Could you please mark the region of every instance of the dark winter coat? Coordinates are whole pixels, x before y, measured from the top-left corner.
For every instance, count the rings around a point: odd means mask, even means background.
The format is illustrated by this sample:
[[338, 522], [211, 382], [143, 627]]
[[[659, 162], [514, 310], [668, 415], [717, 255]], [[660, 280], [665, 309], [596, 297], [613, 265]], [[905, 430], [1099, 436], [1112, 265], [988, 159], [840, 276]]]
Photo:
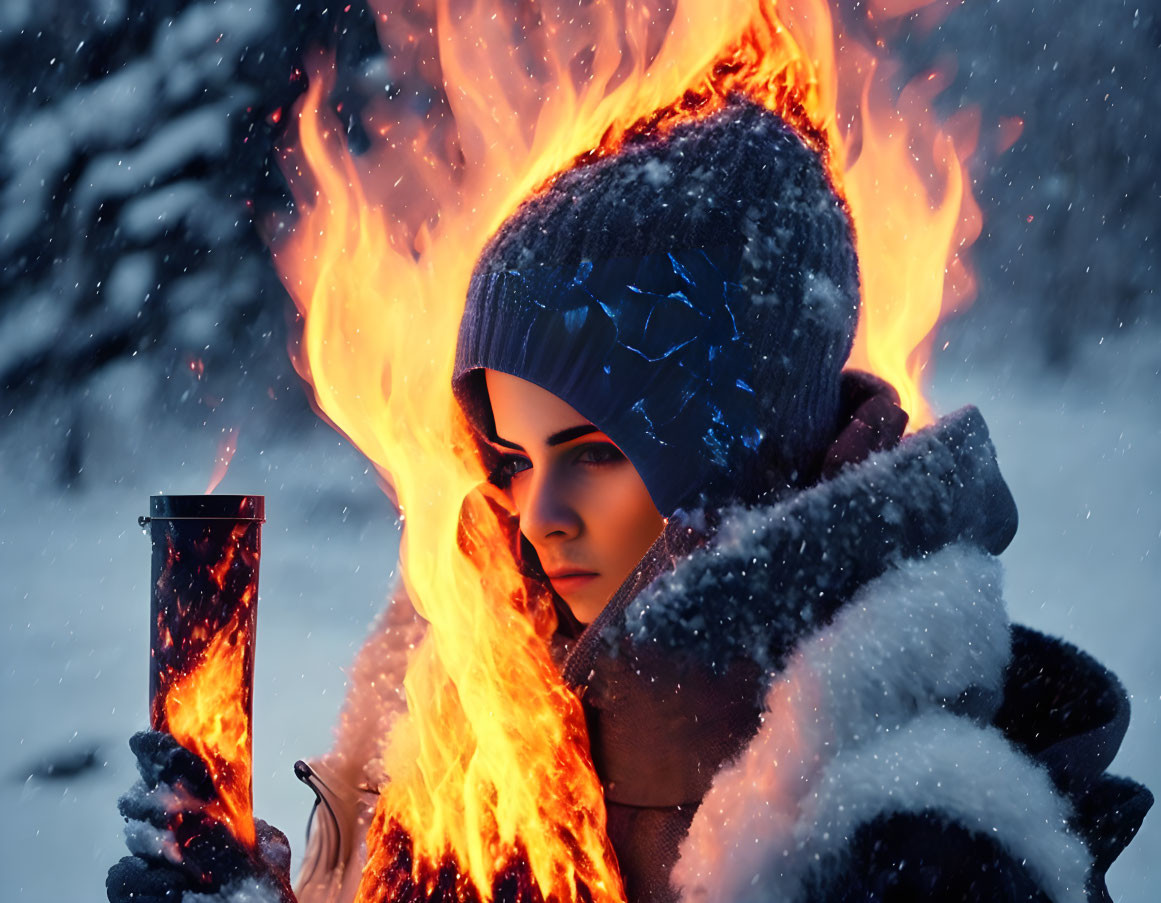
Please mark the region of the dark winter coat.
[[979, 412], [968, 407], [825, 481], [772, 503], [676, 517], [599, 619], [568, 646], [563, 675], [584, 694], [596, 767], [605, 787], [610, 830], [631, 903], [684, 899], [718, 903], [778, 900], [1105, 900], [1104, 872], [1135, 832], [1152, 801], [1147, 789], [1104, 774], [1128, 725], [1128, 700], [1116, 677], [1072, 646], [1007, 622], [996, 558], [1016, 532], [1016, 512]]
[[[1108, 900], [1103, 873], [1133, 836], [1152, 800], [1147, 789], [1105, 774], [1128, 724], [1128, 700], [1116, 677], [1074, 647], [1007, 622], [997, 556], [1016, 532], [1016, 514], [980, 413], [969, 407], [881, 452], [903, 429], [893, 406], [873, 384], [847, 382], [848, 422], [821, 467], [826, 479], [767, 504], [688, 513], [670, 519], [668, 527], [599, 618], [585, 629], [561, 627], [563, 677], [580, 691], [589, 716], [593, 758], [605, 789], [610, 833], [632, 903], [784, 901], [1023, 900]], [[361, 866], [359, 851], [374, 802], [380, 743], [402, 701], [400, 652], [414, 645], [420, 629], [401, 598], [356, 659], [336, 749], [303, 774], [321, 796], [298, 890], [300, 903], [351, 899]]]

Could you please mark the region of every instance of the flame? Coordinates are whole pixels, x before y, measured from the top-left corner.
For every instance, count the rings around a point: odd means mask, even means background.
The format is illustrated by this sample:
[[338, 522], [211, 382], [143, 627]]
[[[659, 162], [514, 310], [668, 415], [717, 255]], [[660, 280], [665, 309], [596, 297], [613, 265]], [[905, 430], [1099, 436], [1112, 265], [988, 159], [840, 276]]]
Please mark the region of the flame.
[[[982, 214], [968, 188], [967, 162], [978, 140], [978, 119], [974, 111], [965, 111], [942, 125], [931, 117], [934, 98], [946, 85], [946, 76], [934, 72], [906, 86], [894, 106], [878, 92], [872, 76], [863, 82], [859, 108], [861, 135], [848, 138], [848, 153], [853, 161], [846, 167], [844, 187], [856, 226], [862, 293], [860, 321], [850, 365], [881, 375], [899, 389], [903, 408], [911, 414], [910, 430], [929, 424], [934, 417], [922, 390], [938, 323], [974, 298], [975, 282], [964, 255], [982, 229]], [[853, 52], [848, 62], [873, 74], [878, 65], [872, 56]], [[857, 138], [862, 138], [857, 154], [850, 153]]]
[[241, 625], [241, 615], [248, 607], [250, 599], [244, 599], [237, 615], [209, 641], [196, 668], [175, 681], [165, 697], [165, 712], [169, 731], [182, 746], [195, 753], [207, 764], [218, 796], [206, 809], [211, 817], [225, 824], [240, 841], [251, 848], [255, 842], [255, 831], [250, 794], [252, 768], [250, 726], [239, 689], [244, 683], [246, 637]]
[[220, 443], [212, 474], [204, 494], [209, 495], [216, 489], [226, 474], [233, 457], [237, 450], [237, 438], [239, 431], [237, 427], [225, 431], [226, 435]]
[[484, 476], [449, 390], [455, 341], [470, 270], [484, 243], [519, 204], [580, 158], [615, 152], [628, 134], [706, 115], [740, 90], [784, 115], [821, 154], [856, 223], [862, 270], [862, 317], [852, 363], [883, 375], [899, 387], [915, 428], [930, 420], [921, 382], [937, 319], [972, 292], [963, 254], [980, 228], [964, 168], [972, 143], [970, 122], [941, 124], [930, 110], [940, 79], [914, 82], [893, 102], [881, 49], [846, 36], [823, 0], [784, 5], [758, 0], [519, 4], [425, 0], [397, 7], [377, 4], [380, 38], [401, 80], [398, 100], [381, 100], [363, 119], [372, 149], [356, 160], [325, 101], [334, 66], [320, 55], [297, 113], [297, 144], [284, 152], [284, 164], [300, 215], [293, 228], [277, 225], [271, 239], [278, 269], [302, 316], [302, 337], [291, 353], [321, 412], [375, 463], [397, 500], [405, 526], [400, 555], [406, 589], [430, 628], [404, 679], [409, 713], [391, 731], [383, 765], [391, 779], [381, 792], [359, 899], [390, 900], [401, 829], [409, 839], [411, 877], [429, 889], [446, 864], [485, 901], [513, 860], [525, 859], [541, 897], [561, 901], [623, 899], [624, 893], [605, 833], [602, 793], [591, 764], [579, 701], [561, 684], [546, 647], [554, 623], [544, 597], [515, 573], [509, 520], [479, 489]]
[[259, 554], [256, 523], [241, 521], [231, 526], [226, 537], [219, 529], [196, 528], [180, 544], [168, 528], [165, 537], [165, 565], [156, 587], [154, 628], [151, 648], [154, 670], [151, 682], [151, 727], [169, 732], [183, 747], [199, 756], [208, 769], [218, 797], [205, 807], [208, 817], [223, 824], [248, 848], [256, 843], [251, 794], [252, 760], [250, 716], [252, 693], [252, 651]]

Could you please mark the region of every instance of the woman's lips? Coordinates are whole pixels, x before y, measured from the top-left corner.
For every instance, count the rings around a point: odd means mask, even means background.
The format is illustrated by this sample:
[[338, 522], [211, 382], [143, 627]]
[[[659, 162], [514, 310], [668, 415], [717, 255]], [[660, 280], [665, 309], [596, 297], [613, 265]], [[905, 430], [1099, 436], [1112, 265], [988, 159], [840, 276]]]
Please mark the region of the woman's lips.
[[577, 572], [558, 573], [558, 575], [549, 575], [554, 588], [559, 592], [572, 591], [582, 588], [598, 577], [598, 573], [590, 572]]

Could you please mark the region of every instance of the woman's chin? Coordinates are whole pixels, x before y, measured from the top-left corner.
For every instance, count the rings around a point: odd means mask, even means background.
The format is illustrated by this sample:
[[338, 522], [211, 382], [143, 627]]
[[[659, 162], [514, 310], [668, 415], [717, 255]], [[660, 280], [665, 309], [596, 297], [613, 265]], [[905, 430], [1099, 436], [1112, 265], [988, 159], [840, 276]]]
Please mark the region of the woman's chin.
[[609, 600], [610, 594], [604, 586], [604, 582], [597, 574], [590, 577], [580, 578], [574, 577], [557, 579], [552, 581], [553, 588], [568, 606], [574, 617], [583, 624], [591, 623], [601, 612]]

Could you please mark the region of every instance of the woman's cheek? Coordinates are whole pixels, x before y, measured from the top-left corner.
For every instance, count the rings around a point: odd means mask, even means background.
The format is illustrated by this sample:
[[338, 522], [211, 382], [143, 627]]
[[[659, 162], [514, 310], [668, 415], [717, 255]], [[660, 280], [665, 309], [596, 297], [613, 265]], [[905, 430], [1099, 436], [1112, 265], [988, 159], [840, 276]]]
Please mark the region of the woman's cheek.
[[628, 467], [628, 474], [611, 483], [606, 503], [610, 516], [610, 523], [615, 524], [609, 541], [620, 560], [621, 577], [626, 577], [659, 535], [664, 523], [637, 472]]

